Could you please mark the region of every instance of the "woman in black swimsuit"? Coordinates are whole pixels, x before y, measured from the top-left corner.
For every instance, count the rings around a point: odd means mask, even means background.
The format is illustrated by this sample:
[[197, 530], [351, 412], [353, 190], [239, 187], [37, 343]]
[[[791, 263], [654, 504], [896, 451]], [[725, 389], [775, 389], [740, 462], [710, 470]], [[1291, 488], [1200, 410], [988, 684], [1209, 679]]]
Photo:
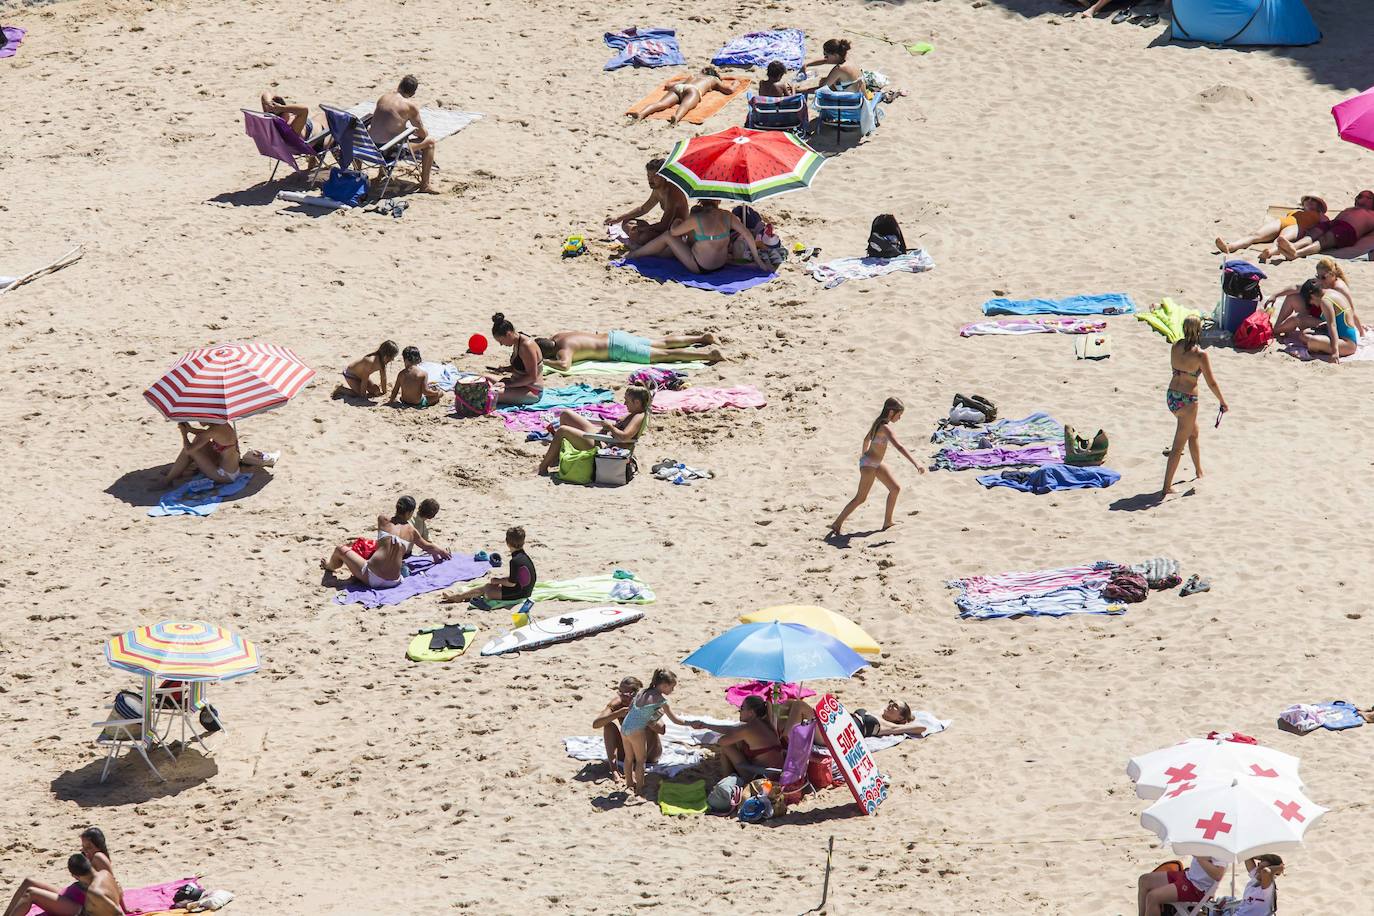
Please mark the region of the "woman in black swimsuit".
[[500, 370], [508, 376], [505, 381], [490, 379], [497, 384], [498, 404], [526, 405], [536, 403], [542, 395], [543, 358], [541, 349], [535, 338], [516, 331], [512, 323], [500, 312], [492, 316], [492, 335], [500, 343], [511, 348], [511, 358], [509, 366]]

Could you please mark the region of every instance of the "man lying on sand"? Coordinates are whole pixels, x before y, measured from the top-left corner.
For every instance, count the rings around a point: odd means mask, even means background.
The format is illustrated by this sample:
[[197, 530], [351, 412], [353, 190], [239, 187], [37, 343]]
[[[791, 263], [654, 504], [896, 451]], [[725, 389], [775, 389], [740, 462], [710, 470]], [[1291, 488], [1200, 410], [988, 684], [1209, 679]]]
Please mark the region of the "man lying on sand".
[[420, 108], [411, 100], [418, 89], [418, 79], [412, 75], [406, 75], [400, 82], [397, 89], [380, 96], [368, 126], [372, 139], [379, 147], [393, 139], [405, 129], [408, 123], [416, 128], [408, 140], [410, 151], [421, 156], [422, 160], [421, 178], [418, 191], [424, 193], [435, 193], [430, 185], [430, 176], [435, 156], [435, 141], [430, 138], [421, 118]]
[[1275, 242], [1286, 259], [1293, 260], [1333, 248], [1343, 248], [1353, 246], [1363, 237], [1374, 232], [1374, 191], [1362, 190], [1355, 199], [1354, 206], [1343, 211], [1327, 225], [1325, 231], [1315, 238], [1303, 239], [1299, 245], [1281, 236]]
[[[607, 334], [582, 331], [557, 332], [552, 338], [535, 338], [546, 363], [564, 370], [570, 370], [575, 361], [612, 360], [646, 364], [703, 360], [713, 363], [723, 360], [723, 355], [716, 345], [716, 338], [711, 333], [680, 335], [657, 338], [645, 338], [614, 330]], [[695, 349], [700, 347], [711, 347], [707, 350]]]

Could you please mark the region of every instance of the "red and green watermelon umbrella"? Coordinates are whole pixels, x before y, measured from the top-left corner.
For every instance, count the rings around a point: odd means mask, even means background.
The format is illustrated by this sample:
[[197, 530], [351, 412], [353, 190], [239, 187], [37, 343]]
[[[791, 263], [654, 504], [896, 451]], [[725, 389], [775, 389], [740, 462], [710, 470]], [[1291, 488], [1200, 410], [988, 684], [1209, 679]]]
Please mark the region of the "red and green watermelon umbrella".
[[807, 187], [825, 161], [823, 157], [791, 133], [783, 131], [755, 131], [735, 126], [718, 133], [682, 140], [677, 143], [659, 173], [684, 191], [688, 197], [754, 202], [770, 196]]

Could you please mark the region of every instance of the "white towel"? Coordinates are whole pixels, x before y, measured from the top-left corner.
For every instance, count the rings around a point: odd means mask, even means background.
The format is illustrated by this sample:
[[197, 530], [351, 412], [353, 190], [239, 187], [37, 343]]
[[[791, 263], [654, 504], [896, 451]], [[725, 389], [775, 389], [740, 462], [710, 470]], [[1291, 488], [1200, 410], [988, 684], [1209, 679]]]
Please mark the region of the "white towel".
[[946, 729], [953, 724], [953, 720], [941, 720], [928, 711], [913, 711], [913, 724], [926, 726], [926, 731], [922, 736], [908, 735], [897, 735], [868, 738], [863, 739], [870, 752], [875, 752], [893, 747], [908, 738], [929, 737]]
[[[458, 132], [473, 122], [484, 117], [481, 113], [447, 109], [421, 108], [421, 118], [429, 135], [436, 143]], [[365, 119], [371, 116], [375, 108], [375, 102], [369, 101], [360, 103], [348, 109], [350, 113], [361, 119]]]

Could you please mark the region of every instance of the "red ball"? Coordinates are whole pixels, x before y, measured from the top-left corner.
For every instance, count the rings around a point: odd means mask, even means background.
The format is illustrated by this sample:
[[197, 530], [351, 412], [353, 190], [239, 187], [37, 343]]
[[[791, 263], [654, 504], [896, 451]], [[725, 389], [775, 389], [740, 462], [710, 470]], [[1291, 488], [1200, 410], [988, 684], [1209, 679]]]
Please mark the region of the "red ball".
[[468, 347], [469, 352], [479, 355], [484, 354], [488, 346], [488, 341], [482, 334], [474, 334], [469, 338]]

